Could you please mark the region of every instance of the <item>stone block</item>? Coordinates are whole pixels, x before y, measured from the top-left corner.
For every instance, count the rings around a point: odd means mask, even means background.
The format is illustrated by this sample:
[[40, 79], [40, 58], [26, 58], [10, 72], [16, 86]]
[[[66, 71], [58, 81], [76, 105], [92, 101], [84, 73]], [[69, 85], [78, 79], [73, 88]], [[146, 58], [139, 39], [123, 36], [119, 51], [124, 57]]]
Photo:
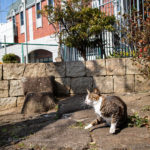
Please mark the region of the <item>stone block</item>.
[[25, 67], [25, 64], [19, 64], [15, 63], [17, 64], [3, 64], [3, 78], [8, 80], [13, 79], [21, 79], [23, 76], [24, 71]]
[[0, 81], [0, 90], [8, 90], [8, 81], [7, 80], [4, 80]]
[[52, 76], [48, 77], [34, 77], [36, 78], [25, 77], [22, 79], [23, 89], [24, 95], [26, 95], [28, 93], [33, 93], [42, 92], [46, 92], [53, 93], [54, 91], [54, 77]]
[[86, 72], [84, 71], [86, 70], [85, 67], [85, 62], [77, 61], [79, 62], [67, 62], [66, 65], [66, 76], [69, 77], [80, 77], [85, 76]]
[[113, 89], [113, 85], [114, 87], [113, 82], [113, 77], [111, 76], [99, 76], [97, 77], [93, 77], [94, 81], [93, 85], [94, 83], [94, 88], [98, 88], [99, 89], [101, 93], [113, 93], [114, 92]]
[[2, 64], [0, 64], [0, 80], [2, 80]]
[[23, 96], [23, 92], [22, 81], [20, 80], [11, 80], [10, 83], [10, 89], [9, 94], [11, 97], [16, 96]]
[[132, 92], [134, 92], [134, 75], [128, 75], [126, 76], [114, 76], [114, 92], [117, 93]]
[[87, 89], [91, 90], [92, 88], [92, 84], [93, 80], [92, 77], [81, 77], [77, 78], [72, 78], [71, 81], [71, 94], [83, 94], [88, 92], [86, 91]]
[[132, 60], [134, 59], [128, 58], [127, 57], [125, 63], [126, 61], [126, 74], [142, 74], [140, 70], [139, 70], [141, 66], [141, 65], [134, 61]]
[[25, 97], [17, 97], [17, 101], [16, 106], [18, 107], [22, 107], [24, 103], [25, 99]]
[[0, 89], [0, 98], [4, 98], [8, 97], [8, 90], [2, 89], [4, 90]]
[[86, 75], [89, 76], [93, 76], [106, 75], [106, 74], [105, 60], [104, 59], [100, 59], [100, 60], [91, 61], [87, 61], [86, 64]]
[[26, 64], [24, 75], [24, 77], [45, 77], [46, 75], [46, 67], [44, 63], [38, 63], [34, 64]]
[[0, 82], [0, 97], [4, 97], [2, 98], [7, 97], [8, 97], [8, 81], [3, 80], [1, 81]]
[[125, 75], [125, 59], [118, 58], [114, 58], [112, 59], [106, 59], [106, 65], [107, 75]]
[[46, 66], [46, 72], [47, 76], [63, 77], [65, 77], [65, 63], [61, 62], [57, 62], [55, 63], [47, 63]]
[[21, 113], [28, 114], [39, 113], [43, 112], [47, 112], [49, 110], [54, 108], [56, 104], [55, 101], [53, 94], [48, 92], [42, 92], [38, 93], [28, 93], [25, 98], [25, 101], [22, 108]]
[[70, 92], [70, 78], [55, 78], [56, 90], [56, 94], [59, 95], [68, 95]]
[[0, 111], [6, 110], [12, 108], [16, 107], [16, 99], [18, 98], [14, 97], [9, 97], [7, 98], [0, 98]]
[[150, 91], [150, 80], [145, 77], [143, 76], [145, 75], [135, 75], [135, 91], [137, 92], [141, 92]]

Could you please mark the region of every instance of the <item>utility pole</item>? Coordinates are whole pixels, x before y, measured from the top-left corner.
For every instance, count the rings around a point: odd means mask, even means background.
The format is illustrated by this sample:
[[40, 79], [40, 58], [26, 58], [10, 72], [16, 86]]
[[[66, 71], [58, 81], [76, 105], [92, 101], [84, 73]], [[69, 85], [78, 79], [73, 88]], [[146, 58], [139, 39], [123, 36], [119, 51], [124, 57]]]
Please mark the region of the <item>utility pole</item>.
[[26, 0], [22, 0], [24, 8], [24, 21], [25, 33], [25, 37], [26, 51], [26, 63], [28, 63], [29, 62], [28, 57], [28, 46], [27, 41], [28, 43], [27, 38], [27, 22], [26, 17], [27, 19], [26, 14]]

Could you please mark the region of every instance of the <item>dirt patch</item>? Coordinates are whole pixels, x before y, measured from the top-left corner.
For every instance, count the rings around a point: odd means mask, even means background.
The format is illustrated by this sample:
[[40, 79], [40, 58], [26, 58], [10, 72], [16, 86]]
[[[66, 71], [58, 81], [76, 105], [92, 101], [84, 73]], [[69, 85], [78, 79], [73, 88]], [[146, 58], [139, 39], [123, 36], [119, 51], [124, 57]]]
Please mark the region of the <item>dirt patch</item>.
[[[26, 116], [16, 112], [0, 116], [0, 149], [5, 150], [150, 150], [150, 130], [145, 127], [141, 128], [133, 127], [127, 127], [119, 131], [118, 134], [112, 135], [109, 134], [109, 127], [104, 126], [103, 124], [95, 127], [91, 130], [84, 130], [84, 126], [96, 118], [95, 114], [92, 109], [81, 110], [79, 109], [71, 111], [70, 109], [64, 112], [70, 114], [62, 114], [62, 118], [58, 119], [58, 116], [56, 110], [53, 110], [47, 113], [43, 114], [36, 114], [33, 116]], [[149, 109], [150, 103], [150, 93], [135, 93], [133, 94], [125, 94], [119, 95], [126, 103], [128, 107], [128, 112], [131, 116], [135, 113], [142, 117], [146, 116], [150, 117], [150, 113]], [[68, 103], [72, 102], [73, 98], [72, 97], [70, 102], [67, 97], [67, 101], [65, 98], [63, 105], [67, 102], [67, 106], [71, 106]], [[78, 102], [78, 96], [75, 96], [74, 99]]]

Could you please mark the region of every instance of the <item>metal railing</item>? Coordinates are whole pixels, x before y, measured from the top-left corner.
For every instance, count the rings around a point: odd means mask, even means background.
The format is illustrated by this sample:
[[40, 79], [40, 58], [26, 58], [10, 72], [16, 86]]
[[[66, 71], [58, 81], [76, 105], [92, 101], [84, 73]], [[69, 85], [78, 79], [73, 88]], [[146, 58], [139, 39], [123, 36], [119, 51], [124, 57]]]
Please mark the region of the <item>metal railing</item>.
[[[139, 13], [136, 14], [139, 15], [139, 14], [143, 16], [143, 19], [150, 15], [150, 13], [149, 9], [146, 8], [145, 3], [146, 5], [146, 0], [93, 0], [92, 5], [93, 7], [97, 7], [98, 8], [107, 15], [114, 15], [116, 18], [117, 22], [119, 22], [119, 24], [115, 26], [116, 30], [117, 31], [113, 32], [104, 31], [102, 34], [103, 39], [104, 43], [103, 43], [105, 51], [105, 56], [108, 57], [131, 57], [135, 55], [135, 51], [134, 48], [125, 41], [122, 40], [124, 37], [125, 36], [123, 32], [122, 31], [122, 27], [125, 26], [126, 26], [126, 21], [124, 17], [124, 14], [128, 14], [131, 16], [132, 11], [135, 10]], [[62, 46], [61, 51], [62, 56], [65, 62], [66, 61], [74, 61], [83, 60], [83, 59], [77, 49], [73, 48], [69, 48], [65, 46]], [[92, 50], [90, 47], [86, 48], [86, 56], [87, 60], [93, 60], [97, 59], [104, 58], [103, 54], [100, 47], [92, 48]]]

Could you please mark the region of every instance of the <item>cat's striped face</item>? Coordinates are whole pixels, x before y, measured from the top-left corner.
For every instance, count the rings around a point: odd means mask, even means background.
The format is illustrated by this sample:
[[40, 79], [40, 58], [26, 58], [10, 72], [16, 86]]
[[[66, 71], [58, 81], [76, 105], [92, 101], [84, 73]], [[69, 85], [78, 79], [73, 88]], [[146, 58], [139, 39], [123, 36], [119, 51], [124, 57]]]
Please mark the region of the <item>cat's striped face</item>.
[[94, 102], [98, 101], [100, 97], [99, 92], [100, 91], [96, 91], [95, 88], [93, 92], [90, 92], [87, 90], [88, 93], [86, 97], [85, 102], [87, 105], [93, 105]]

